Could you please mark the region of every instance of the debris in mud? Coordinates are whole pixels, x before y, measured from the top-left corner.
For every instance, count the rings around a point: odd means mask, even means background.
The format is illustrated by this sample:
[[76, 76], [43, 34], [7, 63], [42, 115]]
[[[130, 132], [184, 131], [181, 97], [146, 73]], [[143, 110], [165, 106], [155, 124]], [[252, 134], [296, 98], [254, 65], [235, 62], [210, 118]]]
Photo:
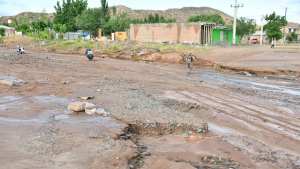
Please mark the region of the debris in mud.
[[95, 98], [94, 96], [83, 96], [78, 98], [82, 99], [80, 100], [91, 100]]
[[177, 162], [183, 162], [191, 164], [191, 165], [197, 169], [238, 169], [240, 164], [230, 159], [225, 159], [220, 157], [214, 156], [202, 156], [197, 162], [181, 160], [177, 159], [174, 160]]
[[136, 144], [137, 148], [136, 156], [135, 156], [128, 161], [129, 168], [131, 169], [135, 169], [142, 168], [144, 164], [144, 158], [148, 156], [151, 156], [151, 152], [149, 152], [147, 147], [144, 145], [140, 143], [140, 137], [147, 136], [159, 136], [171, 134], [183, 134], [181, 133], [198, 134], [207, 133], [208, 131], [208, 124], [204, 123], [199, 126], [195, 126], [187, 124], [177, 123], [178, 122], [160, 123], [157, 122], [153, 123], [145, 123], [137, 121], [136, 122], [128, 124], [128, 127], [124, 129], [124, 131], [119, 137], [120, 139], [129, 140]]
[[151, 156], [151, 153], [146, 151], [148, 148], [144, 145], [142, 145], [138, 143], [136, 143], [137, 149], [137, 155], [133, 157], [133, 158], [128, 161], [128, 163], [129, 169], [135, 169], [142, 168], [144, 164], [144, 158], [147, 156]]
[[0, 84], [10, 86], [20, 86], [24, 84], [26, 84], [26, 82], [22, 80], [15, 78], [17, 77], [9, 76], [0, 76]]
[[250, 77], [254, 76], [253, 75], [253, 74], [246, 71], [242, 72], [239, 74], [244, 75]]
[[137, 122], [129, 124], [122, 135], [120, 135], [120, 138], [125, 139], [132, 139], [132, 137], [141, 136], [159, 136], [171, 134], [180, 134], [184, 133], [193, 134], [203, 134], [208, 133], [208, 125], [207, 123], [203, 123], [198, 126], [196, 126], [188, 124], [179, 123], [175, 122], [163, 123], [153, 122], [155, 123], [146, 123], [135, 121]]
[[62, 84], [66, 85], [70, 83], [69, 81], [63, 81]]

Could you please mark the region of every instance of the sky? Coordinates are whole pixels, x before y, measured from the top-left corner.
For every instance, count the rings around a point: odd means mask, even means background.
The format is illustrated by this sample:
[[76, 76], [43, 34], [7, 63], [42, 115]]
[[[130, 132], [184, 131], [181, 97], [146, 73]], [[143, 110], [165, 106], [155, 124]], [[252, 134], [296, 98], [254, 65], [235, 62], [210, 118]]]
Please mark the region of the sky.
[[[287, 18], [289, 21], [296, 22], [300, 23], [300, 0], [238, 0], [238, 3], [244, 4], [244, 7], [239, 9], [238, 13], [238, 17], [245, 17], [255, 19], [259, 25], [263, 15], [272, 13], [274, 11], [281, 15], [285, 15], [285, 8], [288, 8], [287, 14]], [[234, 0], [108, 0], [110, 6], [119, 5], [124, 5], [133, 9], [163, 9], [187, 7], [210, 7], [218, 9], [232, 16], [233, 16], [233, 9], [229, 6], [234, 3]], [[41, 12], [44, 10], [48, 12], [54, 12], [54, 6], [58, 0], [0, 0], [0, 16], [4, 16], [15, 15], [21, 12], [28, 11], [37, 12]], [[100, 0], [88, 0], [90, 7], [100, 7]]]

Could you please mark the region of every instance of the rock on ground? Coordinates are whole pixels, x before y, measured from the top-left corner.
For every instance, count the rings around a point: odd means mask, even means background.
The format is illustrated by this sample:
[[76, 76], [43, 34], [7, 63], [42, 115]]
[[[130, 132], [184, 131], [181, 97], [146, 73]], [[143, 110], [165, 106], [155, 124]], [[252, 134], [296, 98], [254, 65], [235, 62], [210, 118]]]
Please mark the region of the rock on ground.
[[86, 103], [85, 106], [85, 113], [89, 115], [94, 115], [96, 113], [97, 107], [97, 106], [91, 103]]
[[75, 112], [81, 112], [85, 111], [86, 103], [84, 102], [72, 102], [74, 103], [70, 103], [68, 106], [68, 110]]
[[25, 84], [26, 82], [22, 80], [15, 78], [17, 77], [9, 76], [0, 76], [0, 84], [10, 86], [19, 86]]

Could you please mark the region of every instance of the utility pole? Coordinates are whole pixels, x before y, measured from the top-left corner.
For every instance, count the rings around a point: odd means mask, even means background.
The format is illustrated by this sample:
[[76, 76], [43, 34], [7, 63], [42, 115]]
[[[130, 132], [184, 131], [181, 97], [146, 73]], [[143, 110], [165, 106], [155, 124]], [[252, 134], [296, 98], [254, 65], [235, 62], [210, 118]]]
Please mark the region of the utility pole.
[[[286, 37], [285, 30], [286, 32], [285, 28], [286, 29], [284, 26], [283, 29], [283, 44], [286, 44]], [[285, 11], [285, 20], [287, 20], [287, 12], [288, 8], [286, 6]], [[288, 29], [289, 28], [287, 28], [287, 29]]]
[[260, 44], [262, 47], [263, 43], [263, 34], [264, 28], [263, 30], [264, 24], [264, 18], [265, 20], [264, 16], [262, 16], [261, 21], [261, 26], [260, 39]]
[[234, 8], [234, 16], [233, 31], [233, 45], [236, 45], [236, 30], [237, 20], [237, 16], [238, 8], [244, 7], [244, 5], [242, 4], [238, 4], [237, 0], [235, 0], [235, 4], [230, 6], [233, 8]]

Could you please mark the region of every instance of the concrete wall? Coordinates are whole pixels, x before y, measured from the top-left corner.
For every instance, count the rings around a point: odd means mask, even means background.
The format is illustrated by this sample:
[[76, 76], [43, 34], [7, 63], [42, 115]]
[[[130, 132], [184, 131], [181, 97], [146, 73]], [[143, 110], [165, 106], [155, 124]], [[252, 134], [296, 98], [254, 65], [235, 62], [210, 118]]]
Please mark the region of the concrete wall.
[[[142, 42], [156, 42], [160, 43], [164, 42], [175, 43], [202, 43], [201, 38], [204, 38], [203, 35], [207, 36], [211, 36], [210, 32], [212, 28], [212, 26], [207, 27], [207, 28], [200, 23], [170, 23], [168, 24], [132, 24], [130, 27], [130, 40]], [[203, 31], [207, 31], [204, 34]], [[210, 39], [210, 37], [209, 37], [205, 39]]]

